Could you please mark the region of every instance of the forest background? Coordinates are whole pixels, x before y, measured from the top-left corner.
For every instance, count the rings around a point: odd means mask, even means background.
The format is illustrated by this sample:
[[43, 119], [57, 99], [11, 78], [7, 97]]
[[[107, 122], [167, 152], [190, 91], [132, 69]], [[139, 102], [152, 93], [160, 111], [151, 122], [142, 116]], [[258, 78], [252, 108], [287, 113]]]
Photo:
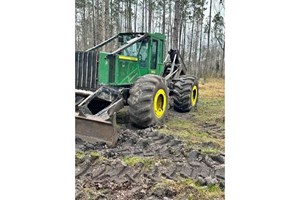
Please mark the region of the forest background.
[[75, 46], [76, 50], [85, 50], [100, 43], [105, 40], [121, 32], [158, 32], [166, 35], [165, 56], [169, 49], [178, 49], [187, 67], [190, 74], [206, 79], [208, 77], [224, 77], [225, 73], [225, 25], [224, 18], [225, 4], [224, 0], [75, 0]]

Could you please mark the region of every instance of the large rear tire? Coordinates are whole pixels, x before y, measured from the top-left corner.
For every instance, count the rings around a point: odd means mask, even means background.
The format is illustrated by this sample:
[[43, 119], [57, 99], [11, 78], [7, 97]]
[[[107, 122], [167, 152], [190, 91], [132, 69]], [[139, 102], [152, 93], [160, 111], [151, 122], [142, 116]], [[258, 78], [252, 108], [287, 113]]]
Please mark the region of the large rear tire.
[[174, 96], [174, 109], [179, 112], [188, 112], [197, 105], [199, 92], [199, 85], [198, 80], [194, 77], [185, 75], [173, 80], [174, 84], [174, 88], [173, 92]]
[[135, 126], [140, 128], [144, 128], [158, 124], [162, 124], [166, 116], [169, 104], [169, 91], [167, 87], [163, 78], [159, 76], [155, 75], [148, 74], [139, 78], [134, 84], [132, 88], [130, 89], [129, 94], [130, 94], [128, 99], [130, 119], [131, 123]]

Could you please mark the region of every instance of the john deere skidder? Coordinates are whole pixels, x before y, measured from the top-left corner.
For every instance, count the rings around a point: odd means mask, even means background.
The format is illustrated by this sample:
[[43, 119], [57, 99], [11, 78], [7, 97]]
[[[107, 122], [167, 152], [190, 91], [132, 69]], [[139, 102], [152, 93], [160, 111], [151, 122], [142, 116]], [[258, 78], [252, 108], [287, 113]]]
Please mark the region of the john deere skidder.
[[[125, 106], [129, 106], [129, 115], [131, 123], [136, 127], [143, 128], [163, 123], [164, 118], [167, 114], [169, 108], [173, 106], [176, 111], [183, 112], [187, 112], [196, 106], [198, 98], [198, 82], [195, 76], [186, 75], [186, 68], [177, 50], [170, 50], [164, 60], [165, 35], [157, 33], [120, 33], [94, 47], [83, 52], [75, 52], [75, 81], [76, 85], [75, 106], [76, 128], [76, 135], [84, 140], [92, 142], [99, 141], [103, 141], [110, 145], [115, 145], [117, 141], [118, 137], [115, 125], [116, 123], [116, 113]], [[97, 51], [97, 49], [108, 45], [115, 46], [115, 50], [108, 52]]]

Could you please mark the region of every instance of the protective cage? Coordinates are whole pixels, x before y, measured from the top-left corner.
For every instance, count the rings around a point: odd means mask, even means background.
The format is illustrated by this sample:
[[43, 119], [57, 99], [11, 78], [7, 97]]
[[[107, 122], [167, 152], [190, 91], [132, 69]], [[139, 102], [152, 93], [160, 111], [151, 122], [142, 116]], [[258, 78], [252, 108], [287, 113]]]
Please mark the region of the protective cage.
[[98, 64], [99, 52], [94, 51], [86, 52], [76, 51], [75, 54], [75, 88], [77, 89], [81, 89], [85, 90], [94, 91], [97, 89], [97, 84], [98, 70], [97, 66]]

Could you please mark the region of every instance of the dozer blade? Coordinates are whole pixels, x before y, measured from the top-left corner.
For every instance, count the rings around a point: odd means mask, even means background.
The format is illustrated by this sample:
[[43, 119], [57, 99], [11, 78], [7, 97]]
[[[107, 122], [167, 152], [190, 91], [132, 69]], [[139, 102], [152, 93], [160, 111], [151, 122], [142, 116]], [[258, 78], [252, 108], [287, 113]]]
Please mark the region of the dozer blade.
[[81, 117], [83, 116], [75, 116], [76, 121], [75, 122], [76, 136], [86, 141], [94, 143], [97, 142], [104, 142], [108, 144], [110, 146], [114, 146], [116, 143], [118, 138], [118, 134], [115, 127], [116, 127], [116, 118], [115, 113], [112, 117], [112, 122], [106, 121], [101, 119], [101, 118], [93, 116]]

